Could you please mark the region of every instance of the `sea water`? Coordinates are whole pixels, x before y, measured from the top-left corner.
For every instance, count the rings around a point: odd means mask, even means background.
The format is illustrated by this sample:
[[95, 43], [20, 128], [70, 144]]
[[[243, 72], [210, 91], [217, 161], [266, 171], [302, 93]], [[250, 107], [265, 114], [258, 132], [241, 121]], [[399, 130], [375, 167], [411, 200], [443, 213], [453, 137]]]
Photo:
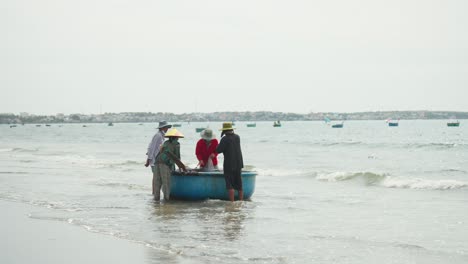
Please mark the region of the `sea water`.
[[[384, 121], [346, 121], [343, 128], [332, 128], [324, 122], [282, 122], [283, 127], [273, 127], [273, 122], [257, 122], [256, 128], [248, 128], [244, 122], [236, 122], [246, 166], [258, 172], [255, 192], [250, 201], [232, 203], [218, 200], [154, 202], [151, 193], [151, 171], [143, 166], [148, 144], [157, 129], [154, 123], [85, 124], [66, 124], [37, 127], [31, 124], [11, 128], [7, 125], [0, 125], [0, 199], [31, 204], [43, 209], [31, 213], [30, 218], [64, 221], [87, 230], [132, 241], [147, 246], [148, 263], [410, 263], [468, 263], [468, 120], [461, 120], [461, 127], [447, 127], [444, 120], [402, 120], [398, 127], [388, 127]], [[179, 129], [186, 137], [180, 140], [182, 161], [192, 168], [196, 166], [195, 145], [200, 136], [195, 127], [208, 126], [219, 133], [220, 122], [202, 123], [183, 123]]]

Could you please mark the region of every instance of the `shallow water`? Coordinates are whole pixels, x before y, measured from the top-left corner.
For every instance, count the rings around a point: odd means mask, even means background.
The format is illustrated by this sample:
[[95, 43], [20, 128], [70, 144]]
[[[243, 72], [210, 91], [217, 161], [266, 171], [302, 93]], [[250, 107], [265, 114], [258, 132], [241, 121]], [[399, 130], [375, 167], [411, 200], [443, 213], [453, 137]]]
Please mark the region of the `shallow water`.
[[[273, 129], [272, 122], [257, 122], [257, 128], [247, 128], [246, 123], [236, 122], [246, 164], [253, 167], [258, 173], [255, 193], [250, 201], [233, 203], [216, 200], [193, 202], [174, 201], [157, 203], [151, 199], [151, 171], [144, 167], [146, 148], [155, 131], [156, 124], [116, 124], [112, 127], [102, 124], [68, 124], [36, 127], [30, 124], [13, 128], [0, 124], [0, 199], [27, 203], [50, 209], [31, 213], [32, 218], [65, 221], [91, 231], [111, 235], [146, 245], [148, 249], [148, 263], [303, 263], [407, 263], [468, 263], [468, 136], [467, 121], [462, 119], [460, 127], [448, 128], [443, 120], [403, 121], [399, 127], [388, 127], [384, 121], [347, 121], [342, 129], [333, 129], [322, 122], [284, 122], [282, 127]], [[179, 130], [187, 136], [181, 140], [182, 160], [191, 167], [196, 166], [195, 145], [200, 135], [194, 129], [200, 126], [221, 127], [221, 123], [183, 123]]]

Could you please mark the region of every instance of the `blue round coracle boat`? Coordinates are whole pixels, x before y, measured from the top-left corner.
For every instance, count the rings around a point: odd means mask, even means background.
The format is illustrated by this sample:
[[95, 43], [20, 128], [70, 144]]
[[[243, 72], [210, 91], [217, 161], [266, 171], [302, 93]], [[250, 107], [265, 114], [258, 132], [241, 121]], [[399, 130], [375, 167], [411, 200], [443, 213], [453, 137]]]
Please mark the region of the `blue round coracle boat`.
[[[221, 171], [206, 172], [194, 171], [183, 172], [173, 171], [171, 175], [171, 191], [170, 195], [171, 199], [192, 200], [218, 199], [225, 200], [229, 200], [224, 178], [223, 172]], [[248, 199], [253, 195], [255, 188], [255, 182], [257, 173], [253, 171], [242, 171], [243, 193], [244, 199]], [[235, 195], [235, 199], [238, 199], [238, 194], [236, 190]]]

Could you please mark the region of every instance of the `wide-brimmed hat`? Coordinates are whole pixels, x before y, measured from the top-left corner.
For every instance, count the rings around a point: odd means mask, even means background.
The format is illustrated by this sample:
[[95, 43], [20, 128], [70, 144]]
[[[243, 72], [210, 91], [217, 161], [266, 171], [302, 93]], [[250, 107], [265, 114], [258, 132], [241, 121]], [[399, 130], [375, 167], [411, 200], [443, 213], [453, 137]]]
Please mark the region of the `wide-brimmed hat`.
[[215, 137], [212, 130], [207, 128], [208, 129], [204, 129], [200, 134], [202, 139], [207, 140], [211, 140]]
[[235, 129], [232, 124], [232, 122], [227, 122], [223, 123], [223, 125], [222, 129], [219, 129], [222, 131], [231, 130]]
[[158, 130], [159, 129], [167, 127], [170, 128], [173, 126], [167, 123], [169, 122], [165, 121], [163, 121], [159, 122]]
[[175, 128], [172, 128], [166, 132], [164, 136], [165, 137], [171, 137], [184, 138], [184, 135]]

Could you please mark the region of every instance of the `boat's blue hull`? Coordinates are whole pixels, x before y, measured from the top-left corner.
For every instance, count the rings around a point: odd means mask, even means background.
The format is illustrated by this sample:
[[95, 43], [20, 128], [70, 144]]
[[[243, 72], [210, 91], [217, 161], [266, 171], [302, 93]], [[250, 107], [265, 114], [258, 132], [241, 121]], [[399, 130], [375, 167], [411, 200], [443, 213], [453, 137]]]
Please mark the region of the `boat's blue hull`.
[[[173, 172], [171, 176], [171, 191], [170, 195], [171, 199], [194, 200], [216, 199], [229, 200], [228, 194], [225, 183], [223, 172], [219, 171], [213, 172], [190, 172], [186, 174], [183, 173]], [[255, 188], [256, 172], [248, 171], [242, 171], [243, 191], [244, 199], [248, 199], [253, 195]], [[238, 194], [236, 190], [235, 194], [235, 198], [238, 199]]]
[[387, 124], [391, 127], [395, 127], [399, 125], [399, 123], [393, 123], [391, 122]]

